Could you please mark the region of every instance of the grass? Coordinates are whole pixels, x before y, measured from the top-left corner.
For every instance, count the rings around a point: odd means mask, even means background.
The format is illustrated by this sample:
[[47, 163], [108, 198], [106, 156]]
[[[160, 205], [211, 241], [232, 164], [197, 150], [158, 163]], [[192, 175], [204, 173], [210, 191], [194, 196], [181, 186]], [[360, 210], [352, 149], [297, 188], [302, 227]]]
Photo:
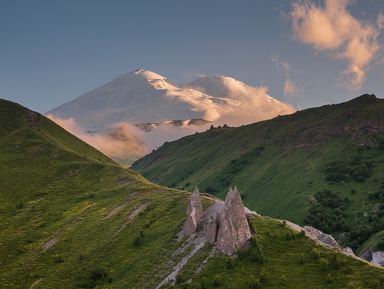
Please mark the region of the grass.
[[[384, 172], [383, 130], [380, 121], [384, 105], [384, 100], [365, 95], [345, 103], [304, 110], [291, 115], [278, 117], [274, 119], [236, 128], [224, 128], [209, 130], [203, 133], [195, 134], [166, 144], [133, 164], [133, 168], [152, 181], [164, 185], [181, 189], [189, 189], [197, 183], [202, 190], [223, 198], [229, 185], [236, 184], [243, 195], [244, 204], [262, 214], [290, 220], [303, 225], [309, 210], [314, 204], [314, 197], [317, 192], [328, 189], [351, 201], [346, 211], [347, 222], [352, 229], [357, 225], [363, 228], [371, 223], [370, 218], [377, 218], [374, 211], [378, 203], [368, 201], [368, 195], [378, 190], [382, 181]], [[355, 156], [361, 158], [364, 165], [367, 161], [373, 164], [367, 178], [348, 177], [346, 181], [334, 182], [327, 181], [329, 164], [335, 162], [341, 166], [347, 166]], [[333, 232], [347, 245], [352, 242], [342, 237], [345, 231]], [[353, 245], [356, 250], [361, 246], [361, 242]], [[347, 167], [345, 171], [360, 168], [356, 167]]]
[[184, 280], [193, 279], [190, 284], [185, 283], [179, 284], [174, 288], [291, 288], [296, 289], [303, 288], [382, 288], [384, 280], [384, 275], [377, 269], [368, 264], [339, 254], [332, 250], [319, 246], [309, 239], [283, 226], [281, 222], [267, 217], [254, 217], [251, 222], [257, 233], [255, 239], [263, 251], [265, 257], [263, 262], [250, 258], [247, 254], [243, 258], [231, 257], [212, 257], [207, 266], [203, 267], [201, 274], [194, 276], [187, 269], [181, 272]]
[[[32, 288], [37, 289], [66, 288], [154, 288], [180, 260], [172, 254], [185, 240], [179, 241], [176, 237], [184, 222], [189, 193], [152, 184], [133, 171], [125, 169], [43, 117], [36, 124], [29, 121], [30, 111], [13, 103], [0, 100], [0, 288]], [[179, 277], [178, 289], [184, 286], [198, 286], [207, 281], [207, 286], [218, 286], [222, 288], [249, 288], [250, 284], [265, 274], [267, 288], [281, 288], [281, 284], [309, 284], [311, 279], [313, 288], [323, 288], [324, 281], [330, 271], [321, 271], [318, 263], [310, 259], [310, 253], [317, 245], [303, 237], [286, 240], [286, 234], [291, 232], [275, 220], [267, 218], [256, 218], [251, 221], [257, 232], [256, 238], [264, 251], [265, 261], [262, 265], [246, 257], [230, 261], [224, 256], [211, 257], [199, 274], [196, 270], [212, 251], [207, 245], [188, 263], [181, 273], [185, 279]], [[382, 270], [352, 259], [338, 255], [344, 262], [336, 275], [334, 284], [355, 284], [365, 288], [379, 288], [372, 284], [384, 274]], [[141, 204], [146, 204], [134, 219], [129, 217]], [[328, 250], [318, 248], [322, 257], [335, 253]], [[297, 257], [304, 256], [304, 263], [299, 265]], [[189, 278], [193, 278], [190, 285], [183, 284]], [[204, 198], [204, 207], [209, 206], [209, 201]]]

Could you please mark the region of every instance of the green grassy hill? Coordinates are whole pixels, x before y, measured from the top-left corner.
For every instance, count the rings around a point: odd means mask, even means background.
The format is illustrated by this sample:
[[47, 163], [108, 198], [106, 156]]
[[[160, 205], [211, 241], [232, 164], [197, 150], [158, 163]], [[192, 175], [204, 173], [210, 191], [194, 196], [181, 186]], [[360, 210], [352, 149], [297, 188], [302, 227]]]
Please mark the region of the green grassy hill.
[[360, 253], [364, 242], [370, 242], [373, 247], [377, 246], [381, 239], [369, 240], [370, 236], [384, 229], [384, 101], [372, 95], [364, 95], [345, 103], [325, 106], [300, 111], [293, 114], [237, 128], [217, 128], [167, 143], [155, 151], [134, 163], [132, 167], [153, 182], [172, 187], [183, 189], [190, 189], [196, 184], [209, 193], [223, 197], [229, 184], [237, 184], [243, 195], [245, 204], [259, 213], [275, 217], [288, 219], [301, 224], [310, 224], [336, 236], [347, 245], [351, 246]]
[[[176, 238], [184, 221], [189, 193], [153, 185], [136, 173], [122, 168], [97, 151], [68, 133], [44, 117], [11, 102], [0, 100], [0, 288], [62, 289], [79, 288], [154, 288], [183, 257], [183, 253], [175, 254], [176, 249], [182, 247], [186, 240]], [[249, 221], [257, 232], [255, 239], [259, 249], [255, 255], [254, 248], [241, 252], [237, 258], [215, 255], [204, 262], [211, 254], [212, 248], [207, 245], [194, 256], [177, 276], [175, 288], [368, 288], [375, 289], [384, 287], [383, 270], [323, 247], [284, 226], [281, 221], [263, 217], [254, 217]], [[203, 202], [207, 207], [210, 201], [206, 197]]]

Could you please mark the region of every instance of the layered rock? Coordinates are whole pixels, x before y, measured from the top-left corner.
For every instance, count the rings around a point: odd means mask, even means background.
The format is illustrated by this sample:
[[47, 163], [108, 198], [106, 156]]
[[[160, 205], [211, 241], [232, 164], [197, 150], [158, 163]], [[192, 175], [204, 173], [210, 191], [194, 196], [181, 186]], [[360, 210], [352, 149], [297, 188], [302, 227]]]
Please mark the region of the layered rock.
[[203, 209], [200, 198], [200, 194], [198, 189], [196, 186], [193, 192], [192, 192], [190, 200], [188, 204], [187, 213], [187, 219], [184, 225], [184, 226], [183, 230], [186, 235], [191, 235], [196, 232], [197, 227], [200, 220], [203, 215]]
[[228, 255], [232, 255], [237, 252], [240, 248], [244, 246], [248, 240], [250, 240], [252, 236], [248, 221], [245, 212], [244, 206], [239, 192], [236, 186], [234, 189], [230, 189], [226, 197], [224, 209], [220, 213], [219, 224], [219, 228], [217, 234], [216, 246], [219, 251], [223, 253]]

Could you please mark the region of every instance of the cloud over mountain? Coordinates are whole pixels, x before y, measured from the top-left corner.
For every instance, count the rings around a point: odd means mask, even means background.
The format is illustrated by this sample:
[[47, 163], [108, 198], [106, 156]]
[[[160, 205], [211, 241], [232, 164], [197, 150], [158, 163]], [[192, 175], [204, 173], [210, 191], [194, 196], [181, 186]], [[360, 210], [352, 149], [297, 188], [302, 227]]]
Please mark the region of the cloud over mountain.
[[[118, 77], [110, 82], [48, 112], [50, 118], [63, 125], [69, 126], [73, 134], [78, 135], [84, 140], [112, 157], [118, 157], [124, 154], [124, 148], [139, 156], [167, 141], [173, 140], [192, 133], [205, 130], [211, 125], [221, 125], [225, 124], [235, 126], [271, 118], [280, 114], [287, 114], [295, 111], [292, 107], [269, 96], [267, 87], [253, 87], [242, 82], [227, 76], [204, 76], [186, 85], [176, 85], [163, 76], [153, 72], [140, 69]], [[114, 135], [116, 131], [123, 135], [123, 139]]]

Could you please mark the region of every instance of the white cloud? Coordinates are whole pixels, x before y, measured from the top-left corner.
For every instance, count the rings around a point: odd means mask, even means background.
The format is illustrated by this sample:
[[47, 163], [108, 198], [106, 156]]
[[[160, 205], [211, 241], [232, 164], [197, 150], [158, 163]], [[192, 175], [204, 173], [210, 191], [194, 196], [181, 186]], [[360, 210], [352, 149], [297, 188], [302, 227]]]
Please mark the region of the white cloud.
[[330, 52], [333, 57], [346, 60], [348, 62], [348, 66], [343, 74], [347, 79], [347, 85], [349, 89], [359, 89], [364, 81], [366, 77], [368, 66], [380, 49], [380, 45], [378, 39], [380, 31], [384, 26], [384, 16], [380, 14], [375, 24], [360, 20], [351, 15], [347, 8], [350, 3], [350, 0], [325, 0], [324, 5], [319, 5], [312, 1], [308, 0], [296, 1], [292, 6], [290, 17], [292, 21], [292, 29], [295, 37], [304, 43], [312, 45], [316, 51], [322, 52], [326, 51]]

